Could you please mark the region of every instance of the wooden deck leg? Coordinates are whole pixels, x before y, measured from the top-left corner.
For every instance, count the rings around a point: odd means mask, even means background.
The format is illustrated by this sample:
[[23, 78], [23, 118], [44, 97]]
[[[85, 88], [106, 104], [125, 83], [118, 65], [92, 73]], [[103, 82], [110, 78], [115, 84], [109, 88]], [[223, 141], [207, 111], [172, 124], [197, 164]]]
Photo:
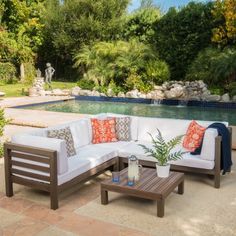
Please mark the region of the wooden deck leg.
[[216, 173], [214, 177], [214, 187], [216, 188], [220, 188], [220, 173]]
[[221, 137], [217, 136], [215, 140], [215, 160], [214, 177], [214, 187], [216, 188], [220, 188], [220, 182], [221, 166]]
[[10, 150], [6, 148], [6, 145], [4, 148], [4, 155], [5, 171], [5, 184], [6, 196], [8, 197], [12, 197], [13, 195], [13, 185], [11, 173], [11, 161]]
[[164, 217], [164, 210], [165, 200], [164, 199], [161, 199], [157, 200], [157, 216], [160, 217]]
[[54, 152], [54, 154], [53, 158], [50, 158], [50, 199], [51, 209], [55, 210], [58, 209], [58, 185], [57, 168], [57, 152]]
[[184, 194], [184, 181], [182, 181], [178, 186], [178, 194]]
[[101, 189], [101, 204], [106, 205], [108, 204], [108, 191]]
[[55, 191], [51, 191], [50, 194], [50, 201], [51, 209], [55, 210], [58, 209], [59, 205], [58, 207], [58, 194], [56, 189]]

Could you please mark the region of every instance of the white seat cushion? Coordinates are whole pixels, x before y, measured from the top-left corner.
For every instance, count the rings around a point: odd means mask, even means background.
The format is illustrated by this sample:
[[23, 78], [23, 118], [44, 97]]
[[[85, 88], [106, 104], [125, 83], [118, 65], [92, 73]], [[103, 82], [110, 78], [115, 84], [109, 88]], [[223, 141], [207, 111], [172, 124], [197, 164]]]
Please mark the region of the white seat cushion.
[[90, 119], [83, 118], [78, 120], [67, 123], [62, 124], [54, 126], [48, 127], [50, 128], [39, 129], [28, 132], [28, 134], [34, 135], [37, 136], [47, 137], [47, 131], [49, 130], [53, 130], [62, 129], [67, 127], [71, 127], [70, 128], [74, 142], [75, 149], [87, 145], [91, 143], [90, 126]]
[[87, 146], [77, 149], [77, 155], [69, 158], [68, 161], [68, 171], [62, 175], [58, 175], [58, 185], [60, 185], [66, 182], [95, 167], [117, 156], [117, 151], [113, 149], [109, 148], [105, 148], [99, 147], [100, 148], [94, 147], [97, 145], [87, 145]]
[[105, 143], [95, 144], [91, 145], [99, 149], [100, 148], [107, 148], [115, 150], [113, 151], [118, 151], [119, 149], [124, 147], [130, 144], [131, 143], [133, 142], [131, 141], [132, 142], [123, 141], [119, 141], [117, 142], [113, 142]]
[[[145, 153], [144, 149], [137, 144], [143, 144], [151, 148], [152, 144], [149, 142], [134, 142], [124, 147], [119, 149], [118, 155], [121, 157], [125, 157], [127, 158], [132, 155], [135, 155], [138, 159], [143, 160], [156, 162], [156, 159], [152, 157], [147, 156]], [[214, 161], [205, 160], [201, 159], [199, 155], [194, 156], [189, 153], [185, 153], [187, 154], [184, 154], [182, 159], [177, 161], [171, 162], [171, 164], [184, 166], [198, 168], [209, 169], [213, 169], [214, 167]], [[179, 150], [186, 151], [181, 146], [177, 147], [172, 151]]]

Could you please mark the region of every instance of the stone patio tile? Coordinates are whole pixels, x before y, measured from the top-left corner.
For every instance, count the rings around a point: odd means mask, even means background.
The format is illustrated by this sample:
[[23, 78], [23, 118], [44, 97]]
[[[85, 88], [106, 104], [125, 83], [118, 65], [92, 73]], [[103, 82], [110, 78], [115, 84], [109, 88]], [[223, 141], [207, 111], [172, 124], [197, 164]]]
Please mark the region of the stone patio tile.
[[[14, 224], [18, 221], [22, 219], [24, 217], [22, 216], [21, 215], [10, 212], [1, 208], [0, 209], [0, 229], [9, 225]], [[0, 234], [1, 236], [1, 233]], [[1, 230], [0, 231], [1, 232]]]
[[5, 198], [5, 194], [2, 192], [0, 192], [0, 198], [1, 200], [4, 196]]
[[33, 220], [29, 218], [25, 218], [21, 220], [2, 229], [3, 233], [4, 236], [30, 236], [35, 235], [44, 229], [48, 227], [48, 225], [42, 222]]
[[23, 213], [24, 215], [33, 218], [31, 219], [39, 220], [45, 222], [49, 224], [55, 224], [64, 219], [65, 218], [56, 211], [52, 210], [47, 206], [36, 204], [35, 204], [27, 208]]
[[81, 235], [70, 233], [72, 232], [68, 232], [57, 228], [58, 227], [51, 226], [47, 228], [46, 228], [37, 234], [35, 235], [38, 236], [50, 236], [48, 235], [53, 236], [79, 236]]
[[149, 236], [151, 235], [143, 232], [142, 232], [132, 229], [123, 228], [125, 229], [123, 229], [121, 228], [119, 236]]
[[5, 209], [11, 211], [11, 212], [20, 213], [34, 204], [30, 201], [26, 199], [18, 198], [20, 197], [14, 197], [14, 196], [10, 198], [8, 197], [4, 197], [0, 199], [0, 207]]
[[133, 231], [124, 227], [105, 222], [87, 217], [75, 214], [76, 213], [71, 213], [71, 215], [67, 217], [56, 226], [60, 228], [67, 231], [73, 232], [73, 233], [85, 236], [95, 236], [93, 235], [100, 236], [108, 235], [117, 236], [124, 236], [129, 235], [136, 236], [147, 236], [147, 234], [141, 234], [141, 232], [135, 231]]

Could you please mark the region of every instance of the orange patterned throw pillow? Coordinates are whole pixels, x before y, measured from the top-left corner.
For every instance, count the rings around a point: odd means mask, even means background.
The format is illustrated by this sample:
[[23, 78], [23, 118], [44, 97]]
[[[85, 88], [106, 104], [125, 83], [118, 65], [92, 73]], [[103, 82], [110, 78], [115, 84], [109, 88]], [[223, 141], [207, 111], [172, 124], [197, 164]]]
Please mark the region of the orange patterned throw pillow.
[[115, 118], [111, 118], [103, 120], [92, 118], [91, 120], [92, 128], [92, 132], [93, 136], [92, 141], [93, 144], [103, 143], [110, 142], [116, 142], [118, 141], [116, 133], [116, 120]]
[[195, 121], [193, 120], [190, 124], [189, 126], [186, 134], [183, 141], [183, 147], [192, 152], [193, 151], [200, 146], [204, 133], [206, 129], [206, 128], [200, 125]]

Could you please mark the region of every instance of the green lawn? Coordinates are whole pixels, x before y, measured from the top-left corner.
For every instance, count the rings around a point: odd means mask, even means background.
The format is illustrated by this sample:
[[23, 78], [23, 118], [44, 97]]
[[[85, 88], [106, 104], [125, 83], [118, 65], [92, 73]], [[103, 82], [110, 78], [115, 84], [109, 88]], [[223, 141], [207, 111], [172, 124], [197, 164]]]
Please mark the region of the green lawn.
[[[28, 90], [28, 89], [30, 86], [25, 84], [19, 83], [15, 84], [0, 84], [0, 91], [5, 93], [6, 94], [5, 97], [17, 97], [24, 96], [24, 92], [23, 94], [22, 91], [23, 89], [26, 93]], [[52, 85], [53, 89], [71, 89], [71, 88], [76, 86], [76, 83], [70, 82], [52, 82]]]

